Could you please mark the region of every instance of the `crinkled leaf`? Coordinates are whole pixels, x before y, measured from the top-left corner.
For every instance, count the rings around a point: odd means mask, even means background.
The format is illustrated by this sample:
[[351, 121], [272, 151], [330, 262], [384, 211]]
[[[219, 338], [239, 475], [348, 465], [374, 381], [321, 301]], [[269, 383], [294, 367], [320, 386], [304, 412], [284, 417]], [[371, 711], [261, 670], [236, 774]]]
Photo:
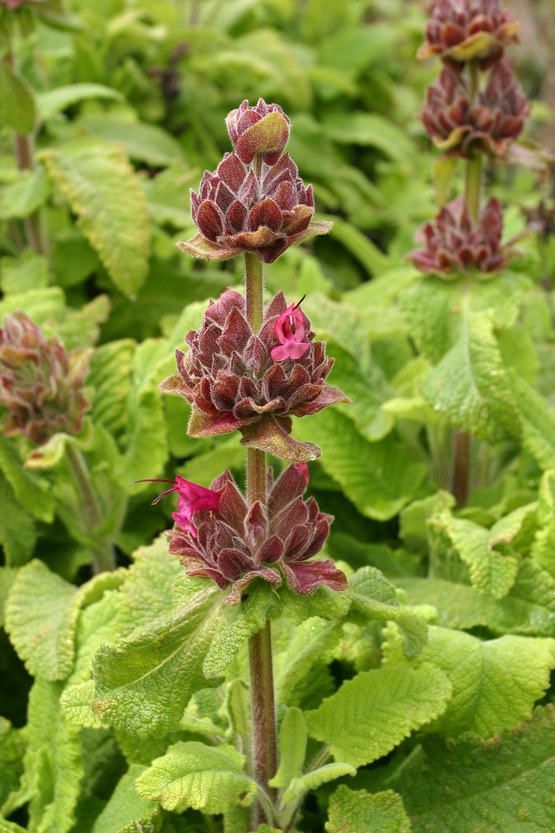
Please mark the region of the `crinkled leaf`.
[[338, 621], [348, 612], [350, 604], [348, 597], [343, 591], [335, 591], [324, 585], [320, 585], [312, 594], [297, 594], [284, 583], [278, 589], [283, 614], [292, 619], [298, 625], [303, 623], [306, 619], [316, 616], [334, 621]]
[[[535, 703], [549, 686], [550, 672], [555, 664], [555, 641], [551, 639], [536, 639], [518, 636], [504, 636], [499, 639], [484, 641], [463, 632], [430, 626], [429, 639], [419, 655], [410, 661], [413, 668], [418, 668], [424, 662], [431, 662], [445, 673], [453, 685], [453, 695], [443, 715], [428, 727], [429, 731], [440, 732], [453, 737], [465, 731], [473, 731], [485, 738], [492, 737], [499, 729], [512, 727], [529, 716]], [[387, 642], [384, 650], [388, 663], [390, 654]]]
[[160, 809], [155, 802], [144, 798], [138, 795], [135, 786], [136, 779], [145, 771], [145, 767], [133, 763], [126, 774], [121, 778], [112, 794], [108, 803], [98, 817], [91, 833], [136, 833], [142, 829], [154, 832], [158, 827], [161, 820]]
[[356, 773], [356, 769], [348, 764], [338, 763], [332, 763], [323, 766], [315, 770], [300, 777], [292, 779], [290, 786], [285, 792], [282, 799], [284, 804], [287, 805], [297, 798], [301, 797], [307, 791], [316, 789], [323, 784], [344, 776], [349, 775], [354, 776]]
[[170, 747], [164, 757], [156, 759], [148, 770], [137, 779], [136, 786], [139, 795], [160, 802], [165, 809], [181, 812], [190, 807], [212, 814], [225, 812], [230, 805], [239, 803], [249, 806], [256, 793], [256, 784], [242, 770], [245, 758], [235, 748], [223, 743], [216, 748], [196, 742], [180, 742]]
[[287, 711], [280, 726], [279, 739], [279, 767], [277, 772], [270, 782], [270, 786], [284, 788], [289, 786], [292, 780], [301, 778], [306, 753], [307, 735], [305, 720], [302, 711], [294, 706]]
[[0, 190], [0, 220], [16, 218], [20, 219], [27, 217], [43, 205], [49, 197], [50, 191], [50, 184], [44, 166], [38, 165], [34, 171], [26, 171], [22, 173], [19, 179]]
[[538, 521], [540, 528], [537, 532], [531, 551], [531, 556], [541, 568], [548, 571], [551, 575], [555, 577], [555, 470], [545, 471], [540, 483], [538, 515]]
[[409, 819], [405, 812], [401, 797], [390, 790], [369, 795], [365, 790], [353, 791], [342, 784], [331, 797], [329, 807], [329, 820], [326, 824], [326, 832], [331, 833], [386, 833], [411, 833], [411, 827]]
[[9, 592], [14, 581], [17, 575], [18, 570], [19, 569], [7, 566], [2, 566], [0, 569], [0, 627], [4, 627], [5, 621], [5, 608]]
[[123, 149], [118, 144], [105, 144], [101, 146], [84, 148], [69, 156], [52, 149], [43, 150], [39, 156], [45, 163], [49, 174], [68, 200], [72, 209], [78, 216], [78, 225], [96, 251], [118, 289], [128, 296], [137, 291], [143, 283], [147, 273], [150, 244], [146, 200]]
[[95, 687], [94, 680], [90, 679], [83, 682], [70, 685], [65, 689], [61, 697], [61, 705], [63, 709], [66, 720], [72, 726], [78, 728], [101, 728], [103, 724], [102, 720], [92, 708], [94, 697]]
[[543, 469], [550, 469], [555, 468], [555, 418], [545, 399], [524, 379], [512, 370], [510, 374], [511, 385], [518, 409], [522, 427], [522, 444], [536, 459]]
[[49, 484], [44, 478], [35, 473], [23, 468], [22, 462], [18, 456], [14, 444], [8, 439], [0, 436], [0, 467], [13, 490], [18, 501], [24, 509], [37, 519], [51, 524], [53, 520], [54, 499], [49, 490]]
[[310, 736], [325, 743], [336, 760], [358, 767], [376, 760], [389, 752], [414, 730], [436, 718], [444, 711], [452, 691], [451, 683], [443, 672], [429, 663], [425, 663], [417, 670], [404, 666], [387, 667], [360, 673], [354, 679], [343, 683], [337, 692], [325, 700], [317, 710], [306, 712], [307, 729]]
[[341, 635], [341, 624], [333, 624], [326, 620], [315, 617], [307, 618], [299, 627], [293, 630], [288, 639], [286, 649], [275, 656], [274, 671], [276, 704], [279, 706], [287, 702], [297, 683], [309, 674], [311, 667], [335, 647]]
[[93, 409], [92, 414], [94, 419], [102, 423], [116, 436], [125, 428], [127, 420], [126, 409], [126, 403], [131, 387], [132, 356], [136, 346], [132, 339], [124, 339], [104, 344], [95, 350], [90, 359], [90, 372], [87, 379], [87, 384], [94, 387], [94, 394], [92, 400]]
[[23, 772], [23, 759], [26, 747], [26, 742], [23, 731], [13, 728], [8, 720], [0, 716], [0, 809], [12, 791], [15, 792], [19, 787], [20, 778]]
[[549, 831], [555, 827], [555, 805], [553, 801], [555, 722], [552, 707], [536, 710], [532, 719], [515, 729], [505, 730], [495, 740], [486, 742], [475, 736], [464, 736], [454, 743], [447, 744], [442, 740], [430, 741], [407, 762], [398, 778], [389, 783], [401, 794], [414, 833], [427, 833], [447, 830], [451, 833], [466, 833], [470, 830], [490, 831], [501, 830], [513, 833], [527, 829], [531, 831]]
[[10, 484], [0, 470], [0, 503], [2, 507], [0, 514], [0, 542], [4, 550], [6, 563], [12, 566], [20, 566], [26, 563], [32, 555], [37, 537], [35, 526], [33, 519], [21, 506], [17, 500]]
[[294, 429], [302, 438], [313, 438], [322, 448], [322, 464], [327, 473], [340, 484], [346, 495], [363, 515], [382, 521], [392, 518], [414, 495], [426, 475], [426, 466], [407, 457], [406, 448], [389, 436], [377, 442], [370, 443], [363, 438], [349, 418], [332, 407], [319, 413], [313, 418], [299, 420]]

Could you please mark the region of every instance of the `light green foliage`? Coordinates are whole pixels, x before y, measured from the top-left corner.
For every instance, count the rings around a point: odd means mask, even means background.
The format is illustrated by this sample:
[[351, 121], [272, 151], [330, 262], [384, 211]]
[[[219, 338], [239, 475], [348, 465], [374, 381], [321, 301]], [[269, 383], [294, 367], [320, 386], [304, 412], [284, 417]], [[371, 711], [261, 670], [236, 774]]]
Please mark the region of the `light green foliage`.
[[8, 720], [0, 716], [0, 809], [12, 791], [15, 792], [19, 786], [19, 782], [23, 769], [23, 758], [26, 746], [26, 742], [22, 730], [14, 729]]
[[17, 568], [6, 566], [2, 566], [0, 569], [0, 627], [4, 627], [5, 621], [5, 607], [9, 592], [18, 572]]
[[179, 160], [182, 154], [179, 143], [169, 134], [161, 128], [139, 122], [129, 122], [117, 120], [112, 117], [94, 116], [86, 116], [81, 122], [90, 134], [111, 142], [118, 142], [122, 144], [130, 158], [143, 161], [155, 168], [169, 165], [175, 160]]
[[400, 515], [400, 537], [407, 548], [417, 551], [427, 552], [428, 546], [428, 527], [427, 523], [432, 517], [443, 509], [449, 510], [455, 506], [455, 499], [447, 492], [442, 490], [422, 500], [415, 501], [403, 509]]
[[[411, 666], [415, 668], [429, 662], [441, 669], [448, 677], [453, 687], [453, 695], [443, 715], [426, 729], [433, 732], [441, 732], [452, 738], [465, 731], [473, 731], [485, 738], [491, 737], [500, 729], [513, 726], [530, 715], [533, 706], [549, 685], [550, 672], [555, 664], [555, 641], [551, 639], [536, 639], [517, 636], [504, 636], [499, 639], [484, 641], [465, 633], [431, 626], [429, 630], [429, 640], [418, 656], [411, 660]], [[399, 661], [399, 654], [395, 650], [395, 636], [384, 647], [385, 660], [394, 664]]]
[[336, 646], [341, 634], [341, 626], [316, 617], [312, 617], [307, 619], [300, 625], [288, 633], [287, 643], [284, 650], [276, 654], [274, 669], [276, 703], [278, 706], [287, 702], [297, 683], [303, 679], [309, 672], [314, 663], [321, 660]]
[[136, 345], [132, 339], [124, 339], [100, 346], [94, 352], [90, 360], [90, 371], [87, 381], [94, 389], [94, 395], [92, 400], [93, 410], [93, 418], [101, 423], [116, 436], [126, 427], [127, 419], [125, 410], [126, 402], [131, 386], [132, 356]]
[[92, 703], [94, 699], [95, 686], [92, 678], [88, 680], [70, 685], [65, 689], [61, 696], [61, 706], [68, 724], [77, 728], [101, 728], [103, 724], [96, 712], [92, 710]]
[[514, 833], [527, 829], [531, 831], [550, 830], [555, 824], [555, 809], [552, 786], [555, 773], [553, 754], [555, 723], [551, 707], [537, 710], [532, 719], [515, 730], [504, 731], [493, 741], [485, 742], [476, 737], [465, 736], [449, 746], [440, 740], [431, 742], [414, 756], [391, 786], [401, 794], [414, 833], [437, 833], [448, 830], [452, 833], [466, 833], [470, 830], [501, 830]]
[[34, 472], [22, 468], [22, 461], [18, 456], [15, 446], [10, 440], [0, 435], [0, 466], [6, 479], [11, 486], [20, 505], [30, 514], [39, 520], [49, 523], [53, 522], [54, 499], [49, 490], [49, 484], [45, 479]]
[[50, 184], [44, 166], [38, 165], [33, 172], [27, 171], [22, 173], [18, 179], [0, 191], [0, 219], [23, 218], [31, 214], [43, 205], [49, 197], [50, 191]]
[[271, 781], [270, 786], [285, 788], [289, 786], [292, 780], [301, 778], [306, 753], [307, 735], [305, 720], [302, 712], [299, 708], [293, 707], [288, 710], [281, 724], [279, 736], [279, 767], [277, 773]]
[[9, 798], [3, 810], [7, 814], [29, 801], [30, 830], [34, 833], [67, 833], [73, 826], [75, 809], [80, 790], [79, 782], [83, 774], [83, 766], [78, 731], [66, 722], [59, 705], [59, 698], [64, 684], [57, 682], [48, 682], [39, 678], [35, 682], [29, 697], [27, 737], [28, 744], [24, 759], [24, 773], [19, 791]]
[[349, 581], [349, 593], [352, 603], [352, 610], [369, 620], [375, 620], [383, 622], [394, 621], [398, 623], [405, 637], [405, 650], [408, 655], [416, 654], [427, 640], [427, 626], [425, 622], [412, 612], [400, 606], [393, 587], [377, 569], [370, 567], [364, 567], [355, 573]]
[[519, 412], [522, 428], [522, 443], [525, 449], [533, 455], [543, 469], [550, 469], [555, 468], [555, 419], [544, 398], [525, 380], [513, 371], [510, 375], [512, 389]]
[[356, 769], [348, 764], [338, 763], [332, 763], [321, 767], [300, 777], [292, 779], [289, 787], [283, 795], [283, 802], [286, 806], [296, 799], [300, 797], [305, 793], [333, 780], [348, 775], [354, 776], [356, 773]]
[[348, 611], [350, 604], [348, 596], [343, 592], [334, 591], [324, 585], [319, 586], [313, 593], [305, 595], [294, 593], [284, 582], [278, 590], [283, 614], [292, 619], [296, 624], [300, 624], [308, 618], [316, 616], [326, 618], [336, 622], [343, 617]]
[[372, 795], [363, 790], [353, 791], [341, 784], [330, 799], [329, 812], [329, 820], [326, 824], [326, 832], [331, 833], [384, 833], [411, 833], [411, 825], [404, 809], [402, 799], [392, 791], [380, 792]]
[[354, 679], [343, 683], [336, 693], [325, 700], [317, 710], [306, 712], [307, 727], [309, 735], [325, 743], [336, 760], [358, 767], [373, 761], [389, 752], [414, 730], [436, 718], [444, 711], [452, 692], [451, 682], [441, 671], [429, 663], [425, 663], [416, 670], [404, 666], [387, 667], [360, 673]]
[[391, 519], [411, 499], [422, 482], [427, 471], [424, 465], [407, 458], [406, 449], [389, 435], [378, 442], [367, 442], [357, 430], [350, 419], [334, 408], [318, 413], [317, 418], [302, 419], [295, 427], [296, 434], [302, 439], [309, 439], [322, 447], [322, 464], [327, 473], [341, 486], [344, 492], [362, 514], [380, 521]]
[[27, 831], [19, 825], [13, 822], [6, 821], [0, 817], [0, 833], [27, 833]]
[[190, 806], [208, 813], [224, 813], [231, 804], [241, 803], [249, 806], [256, 793], [256, 783], [242, 772], [244, 757], [231, 746], [223, 744], [215, 748], [196, 742], [180, 743], [171, 746], [164, 757], [156, 759], [148, 770], [136, 780], [138, 795], [159, 801], [165, 809], [181, 812]]
[[39, 115], [43, 120], [47, 120], [74, 104], [90, 98], [107, 98], [118, 99], [122, 96], [114, 89], [100, 84], [88, 83], [80, 83], [63, 86], [37, 95], [37, 107]]
[[48, 282], [48, 262], [46, 258], [29, 251], [16, 258], [4, 257], [0, 259], [0, 286], [6, 295], [23, 293], [34, 290], [47, 288]]
[[0, 501], [2, 508], [0, 515], [0, 541], [5, 553], [6, 563], [13, 566], [20, 566], [26, 563], [32, 555], [37, 538], [35, 526], [33, 519], [21, 506], [17, 500], [10, 484], [0, 469]]
[[145, 197], [133, 174], [126, 155], [122, 148], [116, 144], [107, 143], [94, 147], [86, 147], [69, 155], [50, 149], [43, 151], [41, 155], [51, 178], [68, 200], [72, 209], [79, 217], [78, 225], [96, 251], [117, 287], [128, 296], [137, 291], [145, 279], [150, 243]]
[[5, 125], [14, 129], [21, 134], [28, 134], [33, 131], [36, 117], [34, 97], [26, 82], [10, 68], [7, 61], [3, 60], [0, 66], [0, 87], [2, 94], [0, 108], [0, 119]]
[[531, 551], [532, 558], [545, 570], [555, 577], [555, 471], [551, 470], [544, 473], [540, 485], [538, 515], [538, 523], [540, 528], [537, 532]]
[[145, 768], [136, 764], [132, 764], [128, 772], [119, 781], [108, 803], [98, 817], [93, 828], [93, 833], [137, 833], [141, 828], [156, 833], [160, 828], [161, 820], [160, 811], [156, 803], [138, 795], [135, 786], [136, 779], [144, 772]]

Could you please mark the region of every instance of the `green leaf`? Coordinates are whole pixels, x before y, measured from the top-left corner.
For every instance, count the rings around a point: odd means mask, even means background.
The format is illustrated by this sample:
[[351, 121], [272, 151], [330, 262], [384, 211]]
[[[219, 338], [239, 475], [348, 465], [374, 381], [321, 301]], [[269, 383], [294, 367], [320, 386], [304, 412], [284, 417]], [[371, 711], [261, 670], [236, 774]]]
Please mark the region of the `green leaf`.
[[496, 633], [512, 633], [542, 636], [555, 636], [555, 579], [528, 558], [520, 565], [515, 582], [508, 595], [499, 600], [479, 594], [469, 585], [439, 578], [421, 579], [397, 579], [397, 584], [406, 590], [411, 604], [433, 604], [438, 611], [440, 624], [444, 627], [467, 629], [477, 626], [486, 627]]
[[93, 679], [66, 687], [61, 697], [61, 705], [63, 709], [66, 720], [72, 726], [78, 728], [92, 728], [97, 729], [102, 727], [103, 723], [101, 719], [92, 709], [92, 703], [94, 699], [94, 693], [95, 687]]
[[8, 720], [0, 716], [0, 770], [2, 774], [0, 781], [0, 810], [11, 792], [15, 792], [19, 787], [20, 778], [23, 772], [23, 758], [26, 746], [26, 741], [22, 730], [14, 729]]
[[30, 673], [50, 681], [64, 679], [71, 673], [75, 654], [75, 632], [80, 608], [100, 597], [105, 589], [117, 586], [122, 580], [122, 571], [101, 574], [78, 588], [51, 572], [42, 561], [35, 559], [19, 571], [11, 589], [6, 607], [6, 628], [15, 647]]
[[85, 148], [69, 155], [50, 149], [42, 151], [39, 156], [44, 161], [49, 174], [70, 204], [72, 211], [78, 215], [78, 225], [97, 252], [115, 285], [128, 297], [137, 292], [146, 278], [150, 248], [150, 236], [145, 197], [123, 149], [118, 144], [107, 144], [100, 147]]
[[24, 135], [32, 132], [35, 124], [35, 105], [33, 95], [26, 82], [8, 66], [6, 61], [2, 60], [0, 67], [0, 88], [2, 92], [0, 99], [0, 121], [5, 125]]
[[21, 506], [16, 499], [12, 488], [0, 470], [0, 502], [2, 509], [0, 516], [0, 541], [5, 553], [6, 564], [13, 566], [20, 566], [26, 563], [32, 555], [36, 542], [37, 536], [33, 519]]
[[118, 142], [122, 144], [130, 158], [145, 162], [152, 167], [168, 166], [176, 159], [182, 158], [182, 150], [179, 142], [163, 129], [154, 125], [141, 122], [132, 122], [118, 121], [110, 116], [86, 116], [82, 121], [90, 134], [111, 142]]
[[465, 736], [448, 745], [442, 740], [430, 741], [407, 762], [399, 776], [390, 784], [401, 794], [414, 833], [430, 833], [448, 830], [452, 833], [467, 833], [471, 830], [490, 831], [499, 830], [516, 833], [527, 828], [531, 831], [547, 831], [555, 828], [555, 807], [553, 800], [555, 721], [551, 707], [537, 710], [531, 720], [517, 728], [503, 731], [495, 741], [485, 742], [477, 737]]
[[439, 208], [443, 207], [449, 200], [451, 193], [452, 185], [457, 163], [457, 156], [441, 156], [432, 164], [432, 174], [436, 198]]
[[389, 119], [376, 113], [366, 113], [360, 112], [348, 113], [342, 112], [330, 116], [323, 121], [328, 135], [336, 141], [341, 143], [375, 147], [391, 159], [405, 164], [411, 167], [415, 149], [412, 141], [404, 130]]
[[102, 423], [110, 432], [116, 436], [125, 428], [127, 421], [126, 407], [127, 399], [131, 389], [132, 357], [137, 344], [131, 339], [123, 339], [105, 344], [97, 348], [92, 355], [90, 361], [90, 372], [87, 378], [87, 383], [95, 388], [92, 401], [93, 409], [92, 414], [94, 419]]
[[65, 298], [63, 291], [60, 287], [45, 287], [47, 288], [32, 289], [23, 292], [19, 291], [4, 297], [0, 303], [0, 321], [5, 314], [10, 314], [18, 310], [25, 310], [26, 314], [37, 324], [41, 326], [47, 322], [53, 317], [57, 317], [64, 312]]
[[5, 621], [5, 607], [9, 592], [18, 572], [17, 568], [6, 566], [2, 566], [0, 569], [0, 627], [4, 627]]
[[550, 469], [555, 468], [555, 418], [544, 397], [539, 394], [529, 383], [514, 371], [510, 371], [511, 385], [518, 409], [522, 427], [522, 446], [535, 457], [539, 465], [544, 469]]
[[0, 219], [25, 218], [42, 206], [48, 198], [50, 193], [50, 183], [43, 165], [39, 165], [32, 171], [24, 171], [17, 180], [0, 191]]
[[154, 222], [160, 225], [168, 224], [179, 230], [190, 228], [193, 235], [194, 225], [191, 218], [189, 198], [187, 188], [195, 185], [195, 175], [181, 161], [177, 161], [153, 177], [142, 182], [146, 195], [149, 214]]
[[555, 470], [545, 471], [540, 483], [538, 513], [537, 518], [540, 528], [537, 532], [531, 551], [531, 556], [541, 568], [555, 576]]
[[54, 515], [54, 498], [49, 491], [50, 486], [46, 480], [35, 473], [23, 468], [22, 462], [19, 458], [14, 443], [0, 435], [0, 467], [13, 490], [18, 501], [25, 510], [34, 517], [46, 523], [52, 523]]
[[95, 682], [95, 697], [92, 706], [100, 718], [131, 734], [161, 736], [167, 732], [177, 730], [189, 699], [199, 689], [218, 685], [219, 680], [207, 680], [202, 671], [204, 660], [220, 624], [222, 595], [215, 586], [209, 585], [173, 611], [137, 629], [129, 636], [114, 644], [103, 643], [95, 655], [93, 663], [93, 675]]
[[5, 294], [21, 293], [31, 290], [47, 288], [49, 280], [49, 266], [46, 257], [38, 255], [27, 249], [20, 257], [16, 258], [5, 257], [0, 259], [0, 286]]
[[290, 786], [283, 795], [283, 804], [287, 805], [297, 798], [301, 797], [305, 792], [315, 789], [323, 784], [344, 776], [349, 775], [354, 776], [356, 773], [356, 769], [348, 764], [338, 763], [332, 763], [323, 766], [303, 776], [292, 779]]
[[301, 439], [309, 438], [322, 447], [322, 464], [327, 473], [340, 484], [346, 495], [362, 514], [377, 520], [384, 521], [394, 517], [414, 495], [426, 475], [426, 466], [407, 457], [406, 448], [389, 436], [380, 441], [369, 443], [359, 433], [350, 419], [331, 407], [320, 413], [314, 418], [300, 420], [294, 429]]
[[13, 822], [7, 821], [0, 817], [0, 833], [27, 833], [27, 831], [19, 825]]
[[59, 705], [63, 684], [37, 678], [29, 695], [27, 735], [28, 745], [24, 760], [25, 769], [19, 792], [12, 795], [3, 809], [7, 815], [29, 801], [29, 828], [37, 833], [67, 833], [73, 826], [75, 819], [75, 810], [80, 790], [80, 780], [84, 771], [78, 730], [70, 726], [65, 720]]
[[293, 707], [287, 711], [281, 724], [279, 736], [279, 768], [273, 779], [269, 783], [272, 787], [285, 788], [289, 786], [292, 780], [296, 780], [301, 778], [306, 754], [307, 736], [306, 726], [303, 714], [299, 708]]
[[164, 757], [156, 759], [151, 767], [137, 779], [136, 786], [139, 795], [160, 802], [165, 809], [182, 812], [189, 807], [211, 814], [223, 813], [233, 804], [250, 805], [256, 793], [256, 783], [242, 772], [245, 757], [225, 743], [215, 748], [196, 742], [180, 742], [170, 747]]
[[422, 393], [430, 405], [449, 419], [451, 423], [463, 430], [471, 432], [487, 442], [495, 443], [520, 434], [520, 420], [514, 402], [507, 374], [493, 330], [494, 324], [491, 312], [470, 314], [465, 307], [461, 337], [445, 355], [422, 384]]
[[278, 590], [282, 608], [282, 613], [299, 625], [309, 618], [316, 616], [334, 621], [338, 621], [346, 615], [350, 606], [349, 598], [343, 591], [338, 592], [324, 585], [319, 586], [314, 592], [306, 595], [295, 593], [284, 582]]
[[326, 620], [315, 617], [307, 619], [290, 633], [285, 650], [276, 655], [274, 666], [275, 690], [276, 705], [279, 706], [287, 702], [296, 685], [308, 674], [312, 666], [335, 647], [341, 635], [341, 624], [332, 624]]
[[404, 650], [409, 656], [419, 652], [427, 640], [427, 626], [425, 622], [411, 611], [400, 607], [394, 588], [377, 569], [368, 566], [360, 569], [349, 579], [349, 588], [347, 592], [352, 602], [352, 610], [363, 615], [367, 620], [384, 622], [394, 621], [398, 624], [404, 635]]
[[390, 259], [356, 227], [334, 215], [323, 215], [323, 219], [333, 221], [333, 227], [330, 233], [330, 237], [339, 241], [362, 265], [370, 276], [378, 276], [388, 271], [392, 265]]
[[372, 795], [363, 790], [354, 792], [342, 784], [331, 797], [329, 807], [329, 820], [326, 824], [326, 833], [385, 833], [411, 833], [411, 827], [409, 819], [405, 812], [400, 796], [391, 791], [381, 792]]
[[337, 692], [325, 700], [317, 710], [306, 712], [307, 729], [310, 736], [325, 743], [336, 760], [359, 768], [387, 754], [414, 730], [436, 718], [444, 711], [452, 691], [451, 683], [441, 671], [429, 663], [425, 663], [417, 670], [403, 666], [387, 667], [360, 673], [352, 680], [343, 683]]
[[[214, 479], [225, 469], [234, 469], [240, 472], [244, 469], [245, 452], [243, 447], [238, 443], [237, 438], [235, 436], [224, 442], [220, 442], [208, 451], [201, 454], [197, 454], [177, 469], [177, 473], [186, 479], [199, 485], [208, 488]], [[187, 423], [185, 419], [181, 424], [181, 431], [184, 432]]]
[[119, 781], [106, 806], [98, 817], [91, 833], [137, 833], [140, 829], [154, 832], [161, 820], [159, 807], [156, 803], [138, 795], [135, 786], [136, 779], [141, 776], [145, 768], [136, 764], [132, 764], [127, 772]]
[[42, 120], [47, 120], [68, 107], [81, 101], [92, 98], [108, 98], [122, 100], [124, 96], [117, 90], [97, 83], [78, 83], [64, 86], [60, 86], [46, 92], [40, 93], [36, 97], [38, 113]]
[[[429, 732], [441, 732], [452, 738], [465, 731], [472, 731], [485, 738], [491, 737], [502, 728], [509, 728], [528, 718], [535, 703], [549, 686], [550, 672], [555, 664], [555, 641], [551, 639], [535, 639], [518, 636], [504, 636], [499, 639], [484, 641], [463, 632], [430, 626], [429, 639], [419, 656], [410, 661], [413, 668], [418, 668], [423, 662], [430, 662], [445, 673], [453, 686], [453, 696], [442, 716], [428, 727]], [[389, 658], [389, 651], [386, 643], [385, 656]]]

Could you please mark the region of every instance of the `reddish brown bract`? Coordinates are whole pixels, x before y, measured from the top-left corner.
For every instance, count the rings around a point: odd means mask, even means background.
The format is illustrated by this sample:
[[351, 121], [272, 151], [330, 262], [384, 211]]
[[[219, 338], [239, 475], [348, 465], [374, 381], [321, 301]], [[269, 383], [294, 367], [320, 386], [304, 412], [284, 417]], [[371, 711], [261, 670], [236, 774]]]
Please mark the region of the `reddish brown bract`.
[[407, 256], [421, 272], [437, 273], [442, 277], [453, 279], [472, 270], [477, 270], [477, 276], [482, 273], [489, 277], [505, 266], [510, 257], [519, 253], [500, 245], [502, 236], [503, 220], [500, 204], [496, 198], [492, 198], [484, 209], [477, 224], [473, 223], [464, 199], [460, 197], [444, 207], [436, 217], [436, 224], [425, 224], [414, 239], [424, 244], [425, 248], [413, 251]]
[[432, 55], [438, 55], [456, 71], [460, 71], [468, 60], [479, 60], [481, 69], [486, 69], [502, 59], [505, 45], [519, 42], [516, 33], [519, 27], [509, 11], [501, 7], [498, 0], [435, 0], [431, 18], [426, 27], [426, 40], [418, 52], [418, 57], [426, 58]]
[[466, 80], [445, 66], [438, 81], [428, 87], [426, 101], [423, 106], [421, 119], [428, 133], [439, 148], [444, 150], [445, 155], [458, 155], [470, 159], [478, 150], [493, 155], [502, 155], [510, 142], [519, 137], [524, 125], [524, 120], [530, 111], [528, 102], [507, 65], [502, 61], [491, 72], [485, 89], [479, 92], [475, 104], [471, 102]]
[[291, 590], [303, 594], [311, 593], [323, 584], [335, 590], [344, 590], [347, 586], [346, 576], [329, 560], [308, 561], [320, 551], [328, 535], [332, 516], [320, 512], [313, 497], [304, 502], [302, 496], [307, 488], [307, 479], [302, 470], [294, 465], [288, 467], [273, 485], [271, 471], [269, 475], [269, 496], [267, 510], [258, 501], [249, 509], [229, 472], [225, 472], [212, 483], [210, 488], [220, 494], [219, 509], [214, 512], [203, 510], [194, 512], [193, 519], [197, 532], [196, 537], [178, 527], [167, 533], [170, 540], [169, 552], [178, 555], [189, 576], [200, 576], [213, 579], [222, 590], [232, 585], [226, 601], [231, 604], [239, 603], [243, 593], [253, 579], [260, 578], [279, 586], [284, 576]]
[[8, 436], [22, 432], [36, 444], [44, 444], [57, 432], [75, 434], [81, 429], [84, 413], [91, 407], [84, 395], [83, 383], [88, 371], [89, 349], [84, 348], [66, 352], [61, 342], [54, 336], [46, 339], [38, 326], [23, 311], [5, 316], [3, 329], [0, 329], [0, 402], [9, 410], [9, 416], [3, 427], [3, 433]]
[[192, 436], [201, 437], [241, 430], [244, 436], [243, 443], [268, 450], [275, 450], [280, 456], [299, 461], [313, 458], [320, 452], [317, 446], [297, 442], [288, 436], [291, 430], [291, 416], [312, 415], [328, 405], [348, 400], [339, 389], [324, 383], [334, 361], [325, 355], [325, 343], [314, 341], [309, 319], [302, 312], [308, 350], [296, 360], [288, 358], [276, 363], [271, 357], [271, 351], [279, 345], [275, 323], [288, 307], [284, 295], [280, 292], [266, 308], [261, 332], [255, 335], [247, 322], [244, 297], [234, 290], [227, 290], [217, 303], [211, 302], [205, 313], [200, 331], [190, 331], [186, 339], [190, 349], [188, 353], [176, 350], [178, 373], [161, 383], [160, 387], [164, 392], [185, 397], [193, 406], [188, 432]]

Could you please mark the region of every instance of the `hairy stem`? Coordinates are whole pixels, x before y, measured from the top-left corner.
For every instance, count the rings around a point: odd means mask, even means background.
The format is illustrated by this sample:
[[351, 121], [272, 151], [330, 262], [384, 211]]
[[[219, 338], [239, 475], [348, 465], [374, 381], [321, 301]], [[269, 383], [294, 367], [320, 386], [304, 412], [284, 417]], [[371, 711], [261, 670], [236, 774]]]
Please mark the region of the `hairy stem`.
[[463, 508], [467, 504], [469, 489], [470, 466], [471, 452], [471, 434], [456, 428], [454, 430], [454, 459], [452, 492], [456, 500], [456, 505], [458, 509]]
[[[268, 781], [275, 775], [277, 767], [277, 739], [271, 635], [271, 628], [269, 620], [260, 631], [249, 638], [250, 691], [252, 720], [252, 749], [255, 779], [272, 802], [276, 801], [278, 791], [268, 786]], [[254, 254], [245, 253], [246, 304], [248, 321], [254, 332], [259, 332], [263, 321], [263, 265]], [[247, 499], [250, 506], [259, 501], [265, 508], [267, 501], [267, 472], [266, 453], [257, 449], [247, 448]], [[261, 822], [273, 823], [261, 801], [255, 801], [253, 806], [252, 829], [256, 830]]]
[[[74, 477], [75, 482], [81, 496], [89, 533], [94, 536], [94, 530], [99, 526], [101, 518], [96, 497], [90, 482], [89, 471], [82, 454], [72, 443], [68, 442], [66, 446], [66, 455]], [[115, 564], [113, 546], [109, 543], [100, 543], [93, 550], [93, 570], [95, 574], [106, 571], [114, 570]]]

